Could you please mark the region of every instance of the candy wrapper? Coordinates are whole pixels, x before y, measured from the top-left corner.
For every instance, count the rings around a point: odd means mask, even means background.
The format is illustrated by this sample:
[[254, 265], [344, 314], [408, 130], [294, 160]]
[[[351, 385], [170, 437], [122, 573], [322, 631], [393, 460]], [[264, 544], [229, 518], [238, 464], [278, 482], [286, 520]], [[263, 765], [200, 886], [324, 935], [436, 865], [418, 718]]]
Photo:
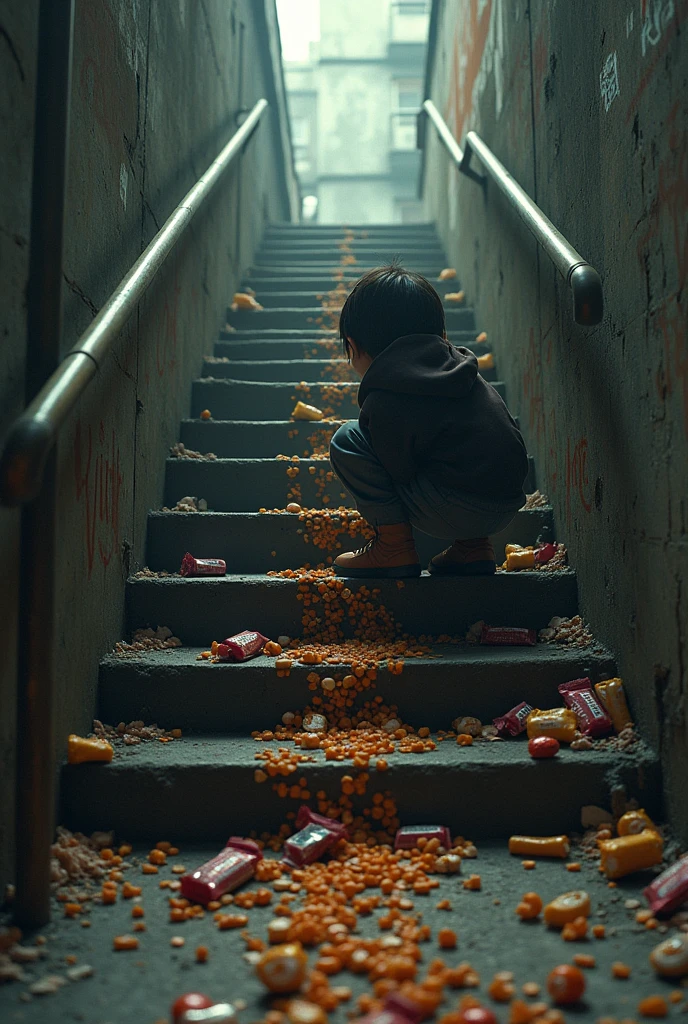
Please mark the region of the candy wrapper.
[[640, 833], [628, 835], [598, 842], [601, 857], [600, 868], [607, 878], [614, 880], [661, 863], [663, 855], [663, 838], [654, 830], [646, 829]]
[[296, 825], [299, 831], [284, 841], [284, 851], [283, 860], [288, 866], [297, 867], [312, 863], [320, 858], [324, 852], [333, 846], [340, 840], [348, 838], [348, 830], [342, 823], [316, 813], [303, 804], [296, 816]]
[[590, 678], [584, 677], [558, 685], [558, 691], [562, 697], [565, 705], [575, 712], [578, 722], [578, 727], [583, 734], [594, 738], [606, 735], [612, 728], [612, 720], [598, 702], [593, 692]]
[[535, 549], [534, 555], [534, 559], [537, 564], [544, 564], [551, 560], [557, 552], [556, 544], [548, 542]]
[[508, 846], [510, 853], [524, 856], [567, 857], [570, 850], [570, 844], [567, 836], [561, 835], [541, 837], [514, 835], [509, 838]]
[[240, 661], [247, 660], [260, 654], [264, 646], [268, 642], [268, 638], [257, 632], [245, 631], [226, 639], [217, 647], [217, 655], [219, 660], [230, 661]]
[[574, 711], [567, 708], [556, 708], [548, 710], [534, 709], [527, 717], [527, 734], [529, 739], [539, 736], [552, 736], [560, 742], [571, 743], [578, 729], [578, 720]]
[[653, 914], [669, 914], [688, 901], [688, 854], [682, 857], [662, 873], [649, 885], [643, 891]]
[[595, 692], [599, 700], [609, 714], [615, 729], [619, 732], [633, 724], [628, 707], [622, 680], [618, 677], [601, 681], [595, 685]]
[[397, 830], [395, 838], [395, 849], [412, 849], [416, 847], [419, 839], [423, 838], [427, 840], [438, 839], [441, 846], [446, 850], [451, 850], [452, 846], [450, 830], [446, 826], [424, 825], [405, 826]]
[[382, 1009], [372, 1012], [357, 1020], [354, 1024], [419, 1024], [423, 1017], [423, 1013], [418, 1004], [396, 992], [392, 992], [386, 998]]
[[237, 888], [254, 875], [256, 866], [262, 859], [262, 853], [257, 844], [252, 841], [237, 837], [230, 837], [225, 848], [217, 855], [195, 871], [181, 878], [181, 895], [195, 903], [206, 904]]
[[180, 569], [180, 575], [187, 577], [221, 576], [226, 574], [226, 563], [223, 559], [215, 558], [196, 558], [187, 552], [183, 558]]
[[526, 730], [527, 717], [535, 710], [527, 702], [522, 702], [513, 708], [504, 715], [497, 717], [492, 721], [500, 736], [517, 736]]
[[483, 644], [498, 645], [517, 645], [521, 646], [526, 645], [536, 646], [537, 639], [535, 630], [518, 627], [493, 627], [484, 625], [482, 629], [480, 642]]

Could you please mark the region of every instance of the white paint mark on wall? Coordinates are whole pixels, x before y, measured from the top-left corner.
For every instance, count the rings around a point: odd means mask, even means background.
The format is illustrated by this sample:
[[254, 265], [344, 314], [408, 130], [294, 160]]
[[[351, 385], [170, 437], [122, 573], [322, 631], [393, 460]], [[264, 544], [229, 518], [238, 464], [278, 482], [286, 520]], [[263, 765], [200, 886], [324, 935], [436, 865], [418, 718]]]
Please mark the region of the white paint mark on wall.
[[626, 17], [626, 36], [628, 39], [634, 28], [634, 12], [631, 10]]
[[121, 201], [124, 209], [126, 210], [127, 204], [128, 176], [128, 172], [123, 162], [120, 167], [119, 182], [119, 192]]
[[[642, 56], [645, 57], [648, 48], [656, 46], [659, 42], [665, 29], [675, 14], [674, 0], [646, 0], [646, 9], [641, 31], [641, 48]], [[643, 4], [641, 0], [641, 17]]]
[[614, 99], [620, 94], [617, 52], [613, 51], [606, 59], [602, 67], [600, 74], [600, 91], [606, 112], [608, 112]]

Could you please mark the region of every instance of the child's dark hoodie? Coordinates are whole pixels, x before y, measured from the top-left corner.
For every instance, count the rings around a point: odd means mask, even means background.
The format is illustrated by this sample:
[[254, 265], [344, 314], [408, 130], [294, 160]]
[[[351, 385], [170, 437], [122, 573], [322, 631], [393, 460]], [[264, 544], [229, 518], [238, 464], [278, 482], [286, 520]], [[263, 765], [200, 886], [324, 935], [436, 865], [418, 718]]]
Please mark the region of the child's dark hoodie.
[[376, 357], [362, 379], [358, 394], [360, 426], [367, 434], [377, 457], [395, 482], [406, 483], [421, 472], [437, 486], [507, 505], [512, 504], [521, 495], [528, 468], [526, 448], [515, 422], [496, 390], [479, 375], [476, 356], [466, 348], [453, 346], [437, 335], [416, 334], [399, 337]]

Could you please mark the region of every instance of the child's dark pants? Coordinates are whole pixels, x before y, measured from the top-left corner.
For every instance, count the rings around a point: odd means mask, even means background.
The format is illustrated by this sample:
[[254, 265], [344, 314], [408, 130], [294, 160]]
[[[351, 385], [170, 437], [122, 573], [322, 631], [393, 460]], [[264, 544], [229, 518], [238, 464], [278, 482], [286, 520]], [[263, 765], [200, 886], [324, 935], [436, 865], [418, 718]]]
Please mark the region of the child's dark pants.
[[421, 472], [406, 484], [395, 482], [380, 462], [356, 419], [343, 424], [332, 437], [330, 448], [330, 461], [338, 477], [354, 497], [359, 512], [372, 526], [387, 525], [409, 522], [423, 533], [443, 540], [464, 540], [489, 536], [506, 529], [523, 503], [523, 495], [511, 502], [486, 500], [434, 484]]

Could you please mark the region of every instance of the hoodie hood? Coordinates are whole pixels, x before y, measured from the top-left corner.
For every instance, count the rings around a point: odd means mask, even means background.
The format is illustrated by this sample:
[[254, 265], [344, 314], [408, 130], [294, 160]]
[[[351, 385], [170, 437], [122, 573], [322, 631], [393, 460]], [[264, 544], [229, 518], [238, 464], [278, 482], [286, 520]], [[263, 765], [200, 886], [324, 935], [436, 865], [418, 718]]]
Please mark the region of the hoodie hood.
[[404, 394], [456, 398], [465, 397], [472, 389], [478, 373], [477, 357], [466, 348], [454, 346], [437, 335], [425, 334], [416, 334], [399, 337], [376, 357], [362, 378], [358, 394], [358, 402], [361, 407], [368, 394], [375, 389]]

